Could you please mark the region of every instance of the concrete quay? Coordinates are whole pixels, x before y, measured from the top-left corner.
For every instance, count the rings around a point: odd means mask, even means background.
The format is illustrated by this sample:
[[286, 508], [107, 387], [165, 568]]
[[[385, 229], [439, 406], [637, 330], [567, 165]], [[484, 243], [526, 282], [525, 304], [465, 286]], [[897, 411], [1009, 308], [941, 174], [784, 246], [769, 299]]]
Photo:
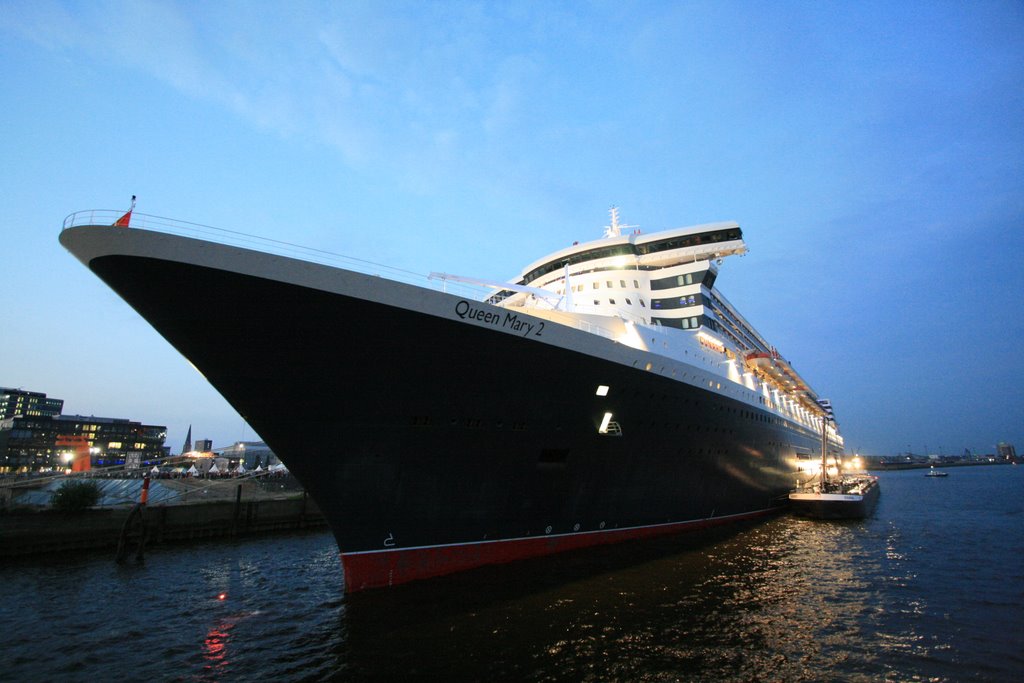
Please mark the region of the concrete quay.
[[326, 527], [326, 521], [313, 501], [301, 490], [276, 489], [266, 482], [223, 480], [182, 479], [178, 480], [160, 480], [160, 484], [180, 494], [172, 501], [146, 505], [142, 513], [127, 524], [134, 504], [96, 507], [76, 512], [69, 512], [15, 505], [0, 511], [0, 561], [10, 558], [75, 551], [117, 548], [123, 536], [136, 545], [144, 538], [145, 548], [164, 543], [185, 542], [201, 539], [226, 538]]

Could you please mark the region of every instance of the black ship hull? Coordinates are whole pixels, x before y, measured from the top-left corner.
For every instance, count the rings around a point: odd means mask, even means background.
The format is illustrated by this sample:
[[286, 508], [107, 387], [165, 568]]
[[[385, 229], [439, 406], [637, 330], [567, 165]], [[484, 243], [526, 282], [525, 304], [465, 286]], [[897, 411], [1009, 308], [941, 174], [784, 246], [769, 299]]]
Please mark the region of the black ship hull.
[[[343, 555], [347, 591], [400, 583], [486, 564], [745, 519], [779, 509], [793, 483], [795, 452], [815, 447], [815, 435], [721, 389], [721, 378], [702, 377], [698, 369], [563, 325], [454, 296], [371, 276], [200, 241], [137, 230], [90, 226], [65, 230], [60, 241], [122, 297], [197, 368], [258, 433], [305, 486], [328, 519]], [[602, 417], [611, 411], [622, 433], [599, 433]], [[610, 388], [605, 397], [594, 393], [599, 384]]]

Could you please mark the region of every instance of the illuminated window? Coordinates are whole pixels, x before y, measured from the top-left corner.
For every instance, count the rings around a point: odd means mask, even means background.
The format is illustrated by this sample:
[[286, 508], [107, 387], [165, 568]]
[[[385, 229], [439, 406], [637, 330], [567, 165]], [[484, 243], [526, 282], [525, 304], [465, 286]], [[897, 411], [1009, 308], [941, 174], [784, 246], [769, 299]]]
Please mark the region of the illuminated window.
[[610, 388], [606, 385], [600, 385], [597, 387], [596, 394], [598, 396], [607, 396]]

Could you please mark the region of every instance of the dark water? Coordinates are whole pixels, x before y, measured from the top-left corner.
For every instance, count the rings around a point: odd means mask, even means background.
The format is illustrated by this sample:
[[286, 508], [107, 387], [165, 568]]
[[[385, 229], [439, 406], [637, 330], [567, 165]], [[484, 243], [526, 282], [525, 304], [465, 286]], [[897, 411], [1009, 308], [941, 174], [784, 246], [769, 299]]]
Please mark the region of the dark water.
[[921, 471], [883, 473], [880, 505], [871, 519], [853, 523], [820, 523], [785, 516], [728, 534], [623, 546], [479, 571], [400, 589], [343, 596], [339, 556], [327, 533], [150, 550], [143, 566], [117, 567], [107, 554], [74, 557], [64, 562], [21, 562], [0, 567], [0, 680], [185, 680], [375, 680], [404, 679], [574, 681], [1024, 681], [1024, 467], [955, 468], [947, 479], [926, 479]]

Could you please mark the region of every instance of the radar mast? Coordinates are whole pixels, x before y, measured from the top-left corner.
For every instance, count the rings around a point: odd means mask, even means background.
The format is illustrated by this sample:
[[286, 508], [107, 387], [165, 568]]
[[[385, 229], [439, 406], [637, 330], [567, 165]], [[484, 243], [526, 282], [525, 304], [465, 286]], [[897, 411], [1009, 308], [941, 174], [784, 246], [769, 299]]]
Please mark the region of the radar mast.
[[610, 225], [605, 226], [604, 235], [605, 238], [613, 238], [621, 236], [622, 229], [634, 229], [640, 227], [635, 225], [623, 225], [619, 223], [618, 207], [612, 205], [609, 210], [610, 216]]

